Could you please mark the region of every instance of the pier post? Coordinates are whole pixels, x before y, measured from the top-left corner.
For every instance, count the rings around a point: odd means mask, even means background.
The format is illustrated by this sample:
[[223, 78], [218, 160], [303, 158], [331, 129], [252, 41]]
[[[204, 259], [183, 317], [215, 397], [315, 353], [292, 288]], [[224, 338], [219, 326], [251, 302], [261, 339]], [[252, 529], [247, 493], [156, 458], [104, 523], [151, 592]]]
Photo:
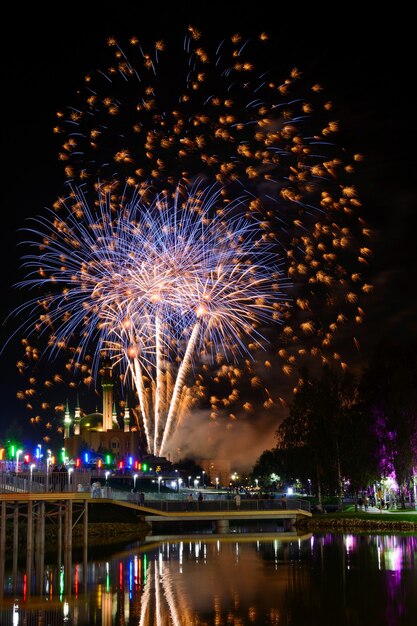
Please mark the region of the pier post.
[[27, 507], [27, 550], [26, 561], [27, 579], [27, 583], [28, 595], [30, 595], [31, 589], [32, 572], [33, 562], [33, 539], [34, 541], [33, 532], [33, 502], [29, 500]]
[[58, 506], [58, 513], [57, 536], [57, 557], [58, 567], [60, 567], [62, 562], [62, 526], [63, 526], [62, 522], [63, 516], [63, 507], [61, 503]]
[[14, 502], [13, 519], [13, 558], [12, 573], [13, 583], [14, 589], [16, 585], [17, 571], [18, 549], [19, 526], [18, 525], [19, 506], [18, 502]]
[[0, 599], [3, 594], [4, 585], [5, 567], [5, 545], [6, 539], [6, 521], [7, 511], [6, 502], [2, 500], [1, 505], [1, 510], [0, 533]]
[[86, 499], [84, 502], [84, 507], [83, 528], [83, 546], [87, 547], [88, 543], [88, 502]]
[[36, 529], [36, 558], [35, 562], [36, 574], [36, 586], [38, 595], [41, 595], [44, 591], [44, 560], [45, 538], [45, 502], [40, 501], [38, 505]]
[[6, 530], [6, 520], [7, 514], [6, 501], [1, 501], [1, 510], [0, 543], [0, 554], [3, 559], [5, 556], [5, 552]]
[[217, 519], [215, 523], [216, 533], [221, 534], [229, 531], [229, 520], [227, 519]]
[[73, 506], [72, 500], [67, 500], [65, 508], [64, 529], [64, 589], [67, 597], [71, 595], [71, 589], [72, 581], [71, 577], [72, 559], [72, 528]]

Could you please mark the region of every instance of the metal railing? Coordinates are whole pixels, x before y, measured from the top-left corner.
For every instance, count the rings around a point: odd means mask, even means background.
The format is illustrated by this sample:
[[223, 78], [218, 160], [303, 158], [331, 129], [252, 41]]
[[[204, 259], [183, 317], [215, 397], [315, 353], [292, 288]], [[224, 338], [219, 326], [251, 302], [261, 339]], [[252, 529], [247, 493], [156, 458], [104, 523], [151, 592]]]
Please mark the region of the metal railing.
[[90, 491], [90, 472], [83, 470], [73, 470], [70, 472], [61, 472], [52, 470], [48, 472], [30, 471], [13, 472], [13, 471], [0, 472], [0, 493], [8, 493], [12, 492], [21, 493], [28, 493], [67, 492], [86, 491]]
[[109, 498], [115, 500], [131, 502], [158, 511], [166, 513], [185, 512], [226, 512], [239, 510], [248, 512], [265, 511], [300, 510], [311, 511], [310, 501], [294, 498], [270, 498], [264, 499], [248, 496], [241, 496], [240, 504], [236, 503], [234, 497], [212, 493], [204, 492], [203, 500], [199, 500], [195, 497], [189, 502], [188, 497], [191, 492], [183, 492], [168, 494], [147, 494], [143, 496], [138, 492], [131, 492], [112, 489], [108, 484], [103, 485], [97, 481], [91, 484], [91, 473], [87, 470], [76, 470], [61, 472], [52, 470], [48, 472], [35, 471], [31, 472], [0, 472], [0, 498], [2, 493], [40, 493], [55, 492], [59, 493], [72, 492], [90, 492], [93, 498]]
[[[275, 499], [241, 498], [240, 505], [237, 505], [234, 499], [216, 499], [214, 493], [212, 498], [208, 499], [188, 501], [187, 499], [156, 499], [146, 494], [142, 506], [166, 513], [185, 512], [227, 512], [239, 510], [249, 512], [266, 511], [301, 510], [310, 512], [311, 506], [309, 501], [295, 498], [289, 498], [284, 501], [281, 499]], [[111, 490], [111, 498], [115, 500], [127, 501], [140, 505], [140, 493], [133, 493], [119, 492], [115, 490]]]

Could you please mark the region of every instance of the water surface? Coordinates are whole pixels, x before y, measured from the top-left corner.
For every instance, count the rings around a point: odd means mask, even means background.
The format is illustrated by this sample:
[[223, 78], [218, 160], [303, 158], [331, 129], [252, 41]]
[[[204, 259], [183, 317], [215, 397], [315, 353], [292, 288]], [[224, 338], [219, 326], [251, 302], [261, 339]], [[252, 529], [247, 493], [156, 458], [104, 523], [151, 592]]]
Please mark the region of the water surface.
[[270, 535], [231, 534], [226, 536], [205, 535], [156, 539], [152, 538], [107, 556], [90, 550], [89, 557], [60, 566], [46, 563], [40, 573], [35, 567], [30, 580], [24, 566], [13, 572], [6, 567], [0, 617], [1, 626], [35, 625], [102, 626], [215, 626], [334, 626], [382, 625], [395, 626], [415, 626], [417, 613], [417, 538], [412, 536], [334, 535], [328, 534], [284, 538], [278, 534]]

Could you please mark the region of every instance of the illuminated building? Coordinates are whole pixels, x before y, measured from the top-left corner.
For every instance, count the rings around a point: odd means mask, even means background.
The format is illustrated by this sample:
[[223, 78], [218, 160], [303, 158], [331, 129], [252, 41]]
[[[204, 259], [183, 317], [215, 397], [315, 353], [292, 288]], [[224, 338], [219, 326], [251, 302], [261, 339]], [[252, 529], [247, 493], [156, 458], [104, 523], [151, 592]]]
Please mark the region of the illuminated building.
[[[106, 361], [104, 365], [101, 385], [103, 392], [103, 413], [95, 412], [82, 416], [78, 398], [74, 413], [74, 419], [71, 418], [68, 403], [65, 415], [64, 443], [66, 456], [74, 458], [80, 456], [81, 452], [88, 450], [99, 453], [110, 452], [116, 461], [131, 456], [137, 456], [139, 449], [139, 433], [131, 428], [129, 409], [125, 408], [123, 423], [123, 428], [119, 425], [114, 400], [114, 386], [110, 362]], [[71, 435], [71, 422], [73, 422], [73, 429]]]

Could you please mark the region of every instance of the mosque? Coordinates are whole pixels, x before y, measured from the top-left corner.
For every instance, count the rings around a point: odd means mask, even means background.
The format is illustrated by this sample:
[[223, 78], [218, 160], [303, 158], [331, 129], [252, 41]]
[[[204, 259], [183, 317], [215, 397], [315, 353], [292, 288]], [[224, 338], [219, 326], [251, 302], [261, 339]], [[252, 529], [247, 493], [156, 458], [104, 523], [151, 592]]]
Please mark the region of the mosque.
[[81, 416], [81, 410], [78, 399], [73, 418], [71, 417], [68, 400], [64, 418], [64, 439], [65, 455], [70, 458], [77, 458], [84, 452], [88, 451], [100, 454], [110, 453], [116, 462], [125, 459], [130, 456], [138, 458], [139, 452], [139, 434], [137, 430], [133, 430], [131, 426], [130, 412], [128, 406], [124, 408], [123, 429], [118, 422], [114, 399], [114, 385], [110, 361], [105, 361], [103, 365], [103, 373], [101, 382], [103, 402], [103, 413], [96, 412]]

